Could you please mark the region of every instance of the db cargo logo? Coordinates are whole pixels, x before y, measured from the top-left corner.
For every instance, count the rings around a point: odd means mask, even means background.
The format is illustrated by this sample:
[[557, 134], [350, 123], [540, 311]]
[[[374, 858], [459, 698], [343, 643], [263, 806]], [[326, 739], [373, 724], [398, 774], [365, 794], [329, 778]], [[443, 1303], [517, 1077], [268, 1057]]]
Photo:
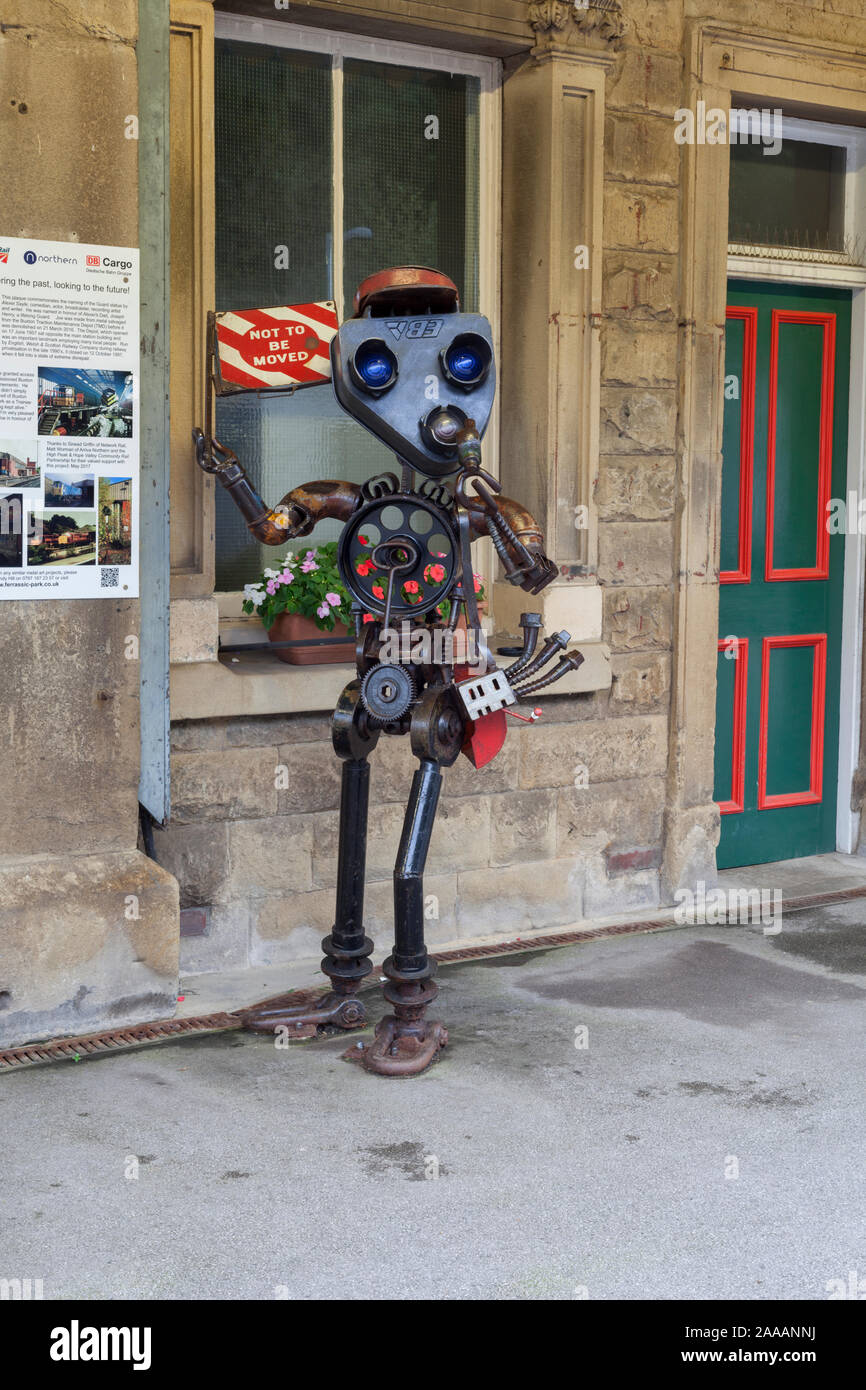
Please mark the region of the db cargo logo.
[[220, 385], [256, 389], [314, 385], [331, 380], [329, 348], [338, 326], [335, 303], [327, 301], [271, 308], [219, 313], [216, 317], [216, 328]]
[[0, 263], [8, 263], [8, 260], [10, 248], [6, 248], [0, 247]]
[[100, 264], [100, 255], [92, 255], [88, 254], [86, 257], [86, 265], [92, 267], [98, 267]]

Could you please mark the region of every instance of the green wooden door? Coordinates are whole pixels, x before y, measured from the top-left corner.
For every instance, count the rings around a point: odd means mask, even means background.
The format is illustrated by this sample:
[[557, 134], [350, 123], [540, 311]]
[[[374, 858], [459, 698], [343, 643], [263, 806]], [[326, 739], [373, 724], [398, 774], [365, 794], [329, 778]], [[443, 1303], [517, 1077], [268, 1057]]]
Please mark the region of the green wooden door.
[[827, 525], [829, 500], [846, 496], [851, 294], [841, 290], [731, 282], [728, 290], [722, 488], [720, 601], [714, 794], [722, 812], [719, 868], [797, 857], [835, 850], [844, 534], [831, 534]]

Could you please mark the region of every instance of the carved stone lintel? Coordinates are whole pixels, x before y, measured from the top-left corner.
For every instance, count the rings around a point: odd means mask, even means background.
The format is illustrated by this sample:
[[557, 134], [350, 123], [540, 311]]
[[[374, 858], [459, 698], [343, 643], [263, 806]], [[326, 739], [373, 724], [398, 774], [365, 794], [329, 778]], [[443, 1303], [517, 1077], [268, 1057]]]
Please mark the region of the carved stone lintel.
[[538, 36], [538, 44], [556, 44], [576, 38], [618, 47], [624, 35], [626, 26], [621, 0], [529, 0], [529, 24]]

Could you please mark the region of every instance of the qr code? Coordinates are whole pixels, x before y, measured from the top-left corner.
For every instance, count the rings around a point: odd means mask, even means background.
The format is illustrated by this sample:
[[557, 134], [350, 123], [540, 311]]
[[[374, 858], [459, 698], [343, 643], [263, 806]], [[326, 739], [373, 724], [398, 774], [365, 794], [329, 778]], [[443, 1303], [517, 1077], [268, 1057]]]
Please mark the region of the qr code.
[[110, 589], [119, 587], [119, 567], [105, 567], [100, 569], [100, 587]]

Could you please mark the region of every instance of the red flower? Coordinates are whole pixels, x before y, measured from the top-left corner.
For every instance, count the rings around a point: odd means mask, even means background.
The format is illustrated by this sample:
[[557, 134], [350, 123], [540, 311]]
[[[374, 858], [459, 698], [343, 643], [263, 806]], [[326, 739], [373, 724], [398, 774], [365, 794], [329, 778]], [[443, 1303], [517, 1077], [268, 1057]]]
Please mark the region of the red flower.
[[372, 591], [373, 595], [379, 599], [384, 599], [384, 591], [380, 584], [372, 586]]
[[438, 564], [428, 566], [425, 572], [425, 579], [438, 583], [442, 582], [445, 577], [445, 570], [443, 566]]
[[363, 625], [373, 621], [373, 615], [369, 613], [362, 614], [362, 619]]
[[369, 574], [371, 568], [373, 568], [371, 561], [361, 561], [356, 565], [357, 572], [360, 576], [365, 577]]
[[368, 545], [368, 538], [364, 535], [359, 534], [358, 539], [359, 543], [364, 546]]
[[474, 590], [476, 594], [480, 592], [482, 588], [482, 584], [480, 580], [477, 575], [474, 576]]
[[403, 585], [405, 593], [410, 594], [417, 594], [419, 591], [419, 586], [417, 582], [418, 581], [410, 580]]

